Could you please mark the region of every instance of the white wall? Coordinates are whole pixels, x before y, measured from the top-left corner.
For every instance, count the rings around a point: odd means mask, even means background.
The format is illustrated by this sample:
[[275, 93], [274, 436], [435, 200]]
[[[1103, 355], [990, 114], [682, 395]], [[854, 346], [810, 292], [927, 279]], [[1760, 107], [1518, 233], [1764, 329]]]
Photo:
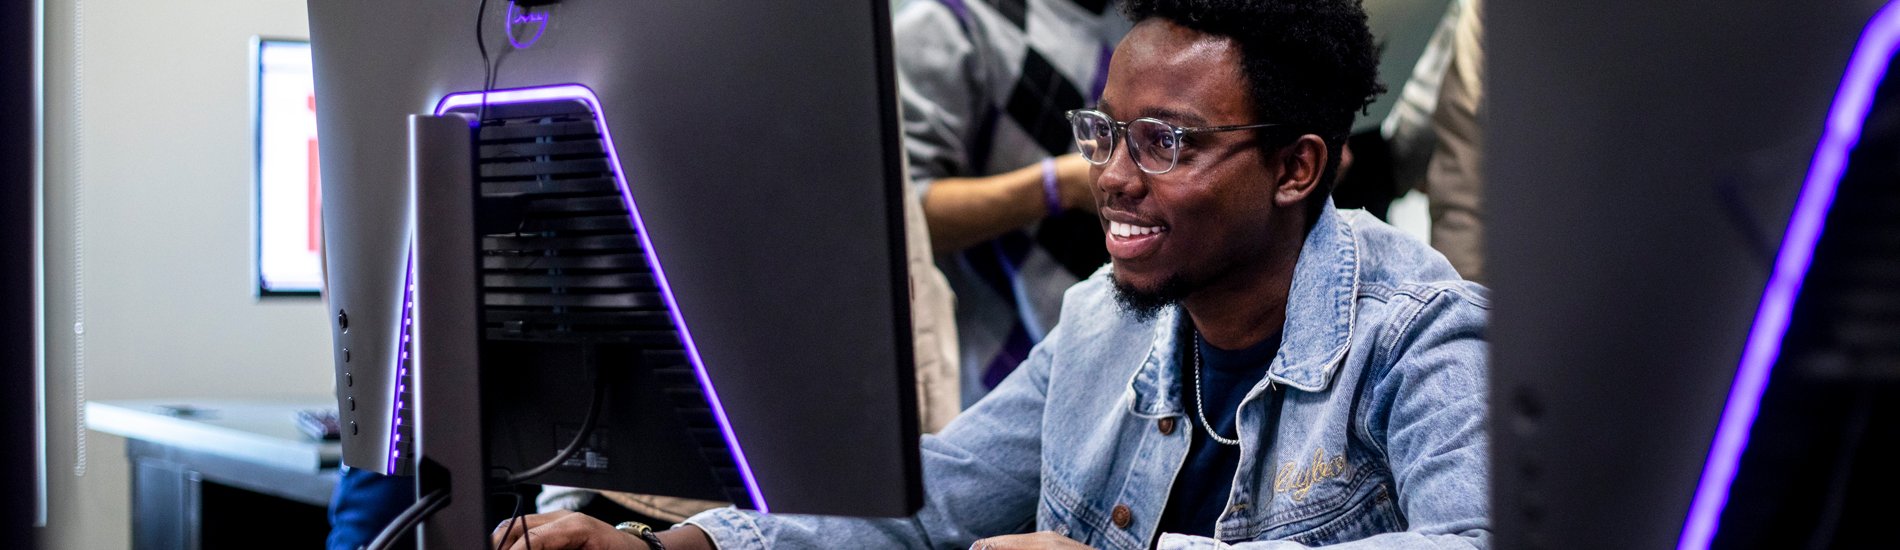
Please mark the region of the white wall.
[[[251, 295], [251, 136], [249, 94], [249, 38], [255, 34], [299, 38], [308, 35], [302, 0], [201, 0], [190, 2], [115, 0], [48, 0], [46, 25], [47, 253], [49, 526], [40, 533], [42, 548], [104, 550], [129, 547], [129, 480], [123, 440], [94, 432], [86, 435], [85, 474], [76, 476], [74, 292], [83, 290], [85, 397], [92, 400], [328, 394], [331, 390], [326, 317], [317, 299], [259, 300]], [[83, 246], [83, 276], [75, 277], [75, 245]], [[74, 242], [78, 222], [84, 222], [83, 241]]]

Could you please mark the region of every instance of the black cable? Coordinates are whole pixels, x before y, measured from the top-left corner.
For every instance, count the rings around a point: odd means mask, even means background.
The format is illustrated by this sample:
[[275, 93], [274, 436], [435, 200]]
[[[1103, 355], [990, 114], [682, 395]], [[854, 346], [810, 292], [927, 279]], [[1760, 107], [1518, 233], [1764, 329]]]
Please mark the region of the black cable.
[[434, 492], [418, 501], [392, 521], [369, 546], [368, 550], [385, 550], [391, 547], [407, 533], [429, 516], [446, 505], [448, 501], [446, 489]]
[[478, 11], [476, 25], [476, 37], [478, 49], [483, 59], [484, 67], [488, 64], [488, 56], [485, 47], [484, 37], [482, 31], [482, 25], [485, 15], [487, 0], [481, 0], [478, 6]]
[[478, 50], [482, 60], [484, 75], [484, 90], [483, 104], [487, 104], [485, 95], [490, 81], [491, 67], [489, 56], [486, 50], [482, 24], [485, 18], [487, 0], [481, 0], [478, 6], [475, 32]]
[[494, 67], [486, 49], [483, 28], [488, 0], [481, 0], [478, 6], [475, 33], [478, 51], [481, 57], [483, 69], [483, 75], [480, 106], [478, 110], [477, 123], [478, 127], [485, 122], [488, 103], [488, 93], [492, 87], [494, 76]]
[[436, 489], [420, 498], [391, 521], [367, 547], [367, 550], [386, 550], [405, 534], [448, 503], [449, 497], [448, 489]]
[[[497, 541], [495, 550], [502, 550], [502, 545], [507, 539], [508, 534], [512, 531], [517, 521], [523, 518], [522, 509], [522, 504], [525, 498], [521, 494], [517, 492], [511, 493], [495, 493], [498, 494], [507, 494], [513, 496], [515, 503], [508, 522], [502, 531], [502, 536]], [[523, 521], [524, 537], [527, 526]]]
[[591, 345], [583, 348], [583, 362], [593, 373], [593, 382], [594, 388], [588, 411], [578, 432], [570, 443], [558, 452], [554, 458], [538, 466], [507, 477], [503, 482], [510, 485], [522, 483], [550, 472], [561, 465], [578, 451], [580, 447], [587, 443], [597, 423], [605, 396], [607, 385], [594, 359], [594, 349]]

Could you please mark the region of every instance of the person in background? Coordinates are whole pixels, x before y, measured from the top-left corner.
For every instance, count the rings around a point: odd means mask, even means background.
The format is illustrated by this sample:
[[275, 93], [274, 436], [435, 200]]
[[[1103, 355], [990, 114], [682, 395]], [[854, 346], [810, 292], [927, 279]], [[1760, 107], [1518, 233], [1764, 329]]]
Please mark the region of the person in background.
[[1483, 283], [1483, 176], [1481, 170], [1483, 71], [1481, 0], [1452, 0], [1427, 48], [1402, 89], [1400, 99], [1381, 126], [1381, 134], [1389, 147], [1398, 194], [1416, 187], [1430, 198], [1431, 245], [1443, 253], [1466, 279]]
[[889, 519], [772, 515], [727, 508], [705, 512], [659, 534], [638, 525], [611, 526], [581, 513], [545, 513], [493, 533], [494, 543], [508, 548], [671, 549], [937, 548], [1282, 549], [1313, 547], [1404, 549], [1485, 548], [1489, 545], [1486, 376], [1488, 291], [1460, 278], [1439, 253], [1362, 212], [1336, 210], [1328, 194], [1352, 120], [1378, 92], [1376, 49], [1358, 0], [1127, 0], [1123, 9], [1136, 24], [1116, 50], [1099, 106], [1067, 113], [1071, 134], [1093, 169], [1091, 187], [1111, 263], [1068, 291], [1059, 323], [1002, 384], [921, 446], [924, 507], [912, 517]]
[[[417, 500], [416, 483], [414, 477], [381, 475], [370, 471], [344, 467], [330, 502], [329, 515], [332, 527], [325, 546], [328, 550], [358, 550], [370, 544], [393, 519]], [[397, 541], [395, 549], [412, 549], [415, 545], [411, 539]]]
[[1109, 0], [911, 0], [898, 8], [893, 21], [903, 129], [912, 185], [922, 204], [932, 246], [956, 296], [956, 322], [960, 340], [962, 405], [974, 403], [1017, 367], [1056, 322], [1064, 291], [1107, 261], [1088, 188], [1089, 164], [1076, 155], [1064, 112], [1095, 102], [1101, 94], [1111, 49], [1127, 31], [1130, 23], [1108, 8]]

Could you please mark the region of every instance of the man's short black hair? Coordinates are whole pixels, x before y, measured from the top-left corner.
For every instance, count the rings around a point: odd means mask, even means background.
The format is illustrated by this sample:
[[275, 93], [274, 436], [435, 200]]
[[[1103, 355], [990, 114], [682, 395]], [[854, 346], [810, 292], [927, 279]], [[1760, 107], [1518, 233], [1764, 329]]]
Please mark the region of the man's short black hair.
[[[1341, 152], [1356, 114], [1364, 110], [1386, 88], [1378, 82], [1379, 52], [1367, 24], [1367, 17], [1359, 0], [1123, 0], [1122, 10], [1134, 23], [1156, 17], [1199, 32], [1232, 38], [1240, 48], [1242, 69], [1257, 120], [1245, 122], [1269, 122], [1290, 125], [1300, 133], [1316, 134], [1326, 141], [1329, 159], [1310, 201], [1308, 227], [1317, 220], [1318, 209], [1331, 191]], [[1270, 143], [1275, 147], [1287, 144], [1281, 140]]]

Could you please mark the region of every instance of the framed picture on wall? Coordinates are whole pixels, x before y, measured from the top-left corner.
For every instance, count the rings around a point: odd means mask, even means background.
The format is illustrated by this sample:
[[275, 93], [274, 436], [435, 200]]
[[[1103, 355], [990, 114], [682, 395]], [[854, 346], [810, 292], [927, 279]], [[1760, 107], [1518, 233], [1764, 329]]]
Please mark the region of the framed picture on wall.
[[254, 278], [258, 296], [316, 296], [322, 283], [321, 189], [319, 175], [316, 118], [310, 47], [308, 41], [259, 37], [252, 38], [252, 88], [254, 148]]

